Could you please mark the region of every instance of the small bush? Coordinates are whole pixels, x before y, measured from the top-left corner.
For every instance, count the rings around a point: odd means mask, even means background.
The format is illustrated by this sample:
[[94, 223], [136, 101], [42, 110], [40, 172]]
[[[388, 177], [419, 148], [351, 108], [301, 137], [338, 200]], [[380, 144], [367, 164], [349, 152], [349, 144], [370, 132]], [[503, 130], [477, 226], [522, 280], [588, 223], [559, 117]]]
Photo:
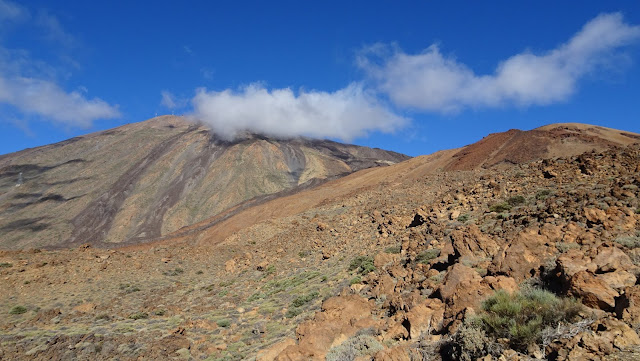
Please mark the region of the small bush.
[[181, 274], [185, 272], [184, 271], [182, 268], [174, 268], [176, 269], [165, 271], [163, 274], [167, 276], [176, 276]]
[[416, 258], [416, 262], [426, 264], [430, 261], [438, 257], [439, 256], [441, 251], [438, 249], [431, 248], [424, 251], [418, 254]]
[[287, 318], [293, 318], [297, 316], [302, 313], [302, 310], [298, 308], [289, 308], [285, 314], [286, 319]]
[[101, 314], [97, 316], [96, 316], [95, 320], [101, 320], [108, 321], [110, 320], [110, 316], [106, 314]]
[[640, 247], [640, 236], [630, 236], [626, 237], [620, 237], [614, 240], [618, 243], [625, 247], [630, 249], [634, 249]]
[[551, 193], [551, 191], [547, 189], [543, 189], [543, 190], [538, 191], [535, 196], [536, 200], [543, 200], [547, 198]]
[[573, 249], [580, 248], [580, 245], [576, 243], [561, 242], [557, 242], [556, 244], [556, 248], [562, 253], [566, 253], [568, 250]]
[[27, 308], [23, 306], [13, 306], [9, 312], [9, 314], [15, 315], [27, 313]]
[[296, 297], [291, 303], [291, 307], [300, 307], [318, 297], [319, 293], [318, 292], [314, 292], [307, 295], [301, 296]]
[[334, 361], [353, 360], [359, 356], [372, 355], [384, 348], [375, 338], [370, 335], [358, 335], [348, 339], [339, 345], [331, 348], [326, 356], [326, 361]]
[[202, 275], [204, 272], [202, 270], [198, 270], [196, 273], [196, 275]]
[[352, 278], [349, 283], [350, 285], [357, 284], [361, 283], [362, 281], [361, 277], [359, 276], [355, 276], [357, 277]]
[[133, 314], [129, 316], [129, 319], [136, 320], [142, 319], [146, 319], [150, 316], [147, 313], [143, 312], [140, 312]]
[[489, 207], [489, 210], [492, 212], [500, 213], [505, 212], [511, 210], [512, 206], [505, 202], [500, 203], [494, 204]]
[[[490, 339], [478, 319], [466, 319], [463, 323], [452, 336], [450, 342], [443, 348], [444, 352], [451, 360], [472, 361], [477, 360], [489, 354], [493, 354], [492, 349], [499, 350], [499, 345]], [[495, 352], [496, 355], [500, 352]]]
[[230, 320], [226, 319], [221, 319], [216, 322], [217, 326], [220, 327], [226, 328], [230, 326], [231, 323]]
[[14, 266], [10, 263], [6, 262], [2, 262], [1, 264], [0, 262], [0, 268], [6, 268]]
[[469, 219], [469, 215], [467, 214], [463, 214], [457, 217], [457, 221], [461, 222], [463, 223], [468, 221]]
[[351, 271], [355, 270], [362, 275], [368, 274], [369, 273], [375, 271], [376, 267], [375, 269], [373, 258], [369, 256], [358, 256], [350, 262], [349, 270]]
[[507, 204], [508, 204], [511, 206], [516, 206], [524, 204], [526, 200], [525, 200], [524, 196], [520, 195], [515, 196], [511, 197], [507, 200]]
[[578, 302], [572, 299], [562, 299], [547, 291], [539, 289], [530, 289], [512, 294], [500, 290], [483, 302], [482, 306], [483, 312], [479, 317], [485, 332], [496, 339], [505, 338], [509, 340], [510, 347], [524, 352], [528, 346], [541, 340], [542, 330], [546, 327], [554, 327], [563, 321], [569, 321], [578, 315], [582, 307]]
[[385, 253], [393, 254], [397, 254], [401, 253], [401, 245], [394, 245], [396, 246], [392, 246], [385, 249]]
[[154, 315], [159, 316], [164, 316], [166, 313], [166, 311], [161, 309], [159, 310], [154, 311]]
[[276, 272], [276, 268], [275, 265], [270, 265], [264, 270], [265, 275], [270, 275], [275, 273]]

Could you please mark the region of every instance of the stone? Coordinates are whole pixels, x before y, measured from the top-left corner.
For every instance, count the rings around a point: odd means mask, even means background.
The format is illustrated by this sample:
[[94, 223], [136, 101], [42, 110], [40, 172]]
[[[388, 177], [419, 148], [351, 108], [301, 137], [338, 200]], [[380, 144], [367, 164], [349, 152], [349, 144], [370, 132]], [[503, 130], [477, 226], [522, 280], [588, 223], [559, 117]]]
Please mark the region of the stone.
[[569, 294], [575, 297], [582, 299], [582, 303], [588, 307], [595, 308], [610, 312], [614, 310], [615, 306], [615, 298], [620, 295], [605, 282], [586, 271], [579, 271], [570, 280], [570, 285]]

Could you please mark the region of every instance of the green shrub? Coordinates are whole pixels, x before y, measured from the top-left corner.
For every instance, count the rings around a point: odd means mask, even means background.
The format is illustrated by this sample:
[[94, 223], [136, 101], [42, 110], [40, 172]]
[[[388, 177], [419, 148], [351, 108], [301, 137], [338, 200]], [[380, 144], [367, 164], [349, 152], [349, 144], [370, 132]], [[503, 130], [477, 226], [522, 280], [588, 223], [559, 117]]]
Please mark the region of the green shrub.
[[302, 310], [298, 308], [289, 308], [285, 314], [286, 319], [287, 318], [293, 318], [297, 316], [302, 313]]
[[463, 323], [452, 336], [450, 342], [443, 348], [444, 352], [451, 360], [470, 361], [478, 360], [491, 353], [493, 347], [497, 349], [498, 345], [488, 337], [486, 332], [477, 318], [475, 319], [466, 319]]
[[576, 243], [570, 242], [572, 243], [564, 242], [557, 242], [556, 244], [556, 248], [562, 253], [566, 253], [567, 251], [571, 249], [575, 249], [580, 248], [580, 245]]
[[416, 262], [426, 264], [433, 259], [437, 258], [440, 254], [441, 250], [432, 248], [424, 251], [418, 254], [416, 258]]
[[457, 221], [461, 222], [463, 223], [468, 221], [469, 219], [469, 215], [467, 214], [463, 214], [457, 217]]
[[174, 268], [176, 269], [165, 271], [163, 274], [167, 276], [176, 276], [181, 274], [185, 272], [184, 271], [182, 268]]
[[225, 328], [230, 326], [231, 324], [230, 320], [226, 319], [221, 319], [216, 322], [216, 323], [218, 327], [222, 327]]
[[318, 297], [319, 293], [318, 292], [314, 292], [309, 294], [301, 296], [296, 297], [291, 303], [291, 307], [300, 307]]
[[384, 348], [375, 338], [370, 335], [358, 335], [348, 339], [339, 345], [331, 348], [326, 356], [326, 361], [334, 361], [353, 360], [359, 356], [372, 355]]
[[501, 203], [494, 204], [489, 207], [489, 210], [492, 212], [500, 213], [511, 210], [512, 206], [505, 202], [503, 202]]
[[352, 278], [349, 283], [350, 285], [357, 284], [361, 283], [362, 281], [361, 277], [359, 276], [355, 276], [357, 277]]
[[351, 271], [355, 270], [362, 275], [368, 274], [369, 273], [375, 271], [374, 261], [372, 257], [368, 256], [358, 256], [350, 262], [349, 270]]
[[525, 200], [524, 196], [520, 195], [516, 195], [518, 196], [513, 196], [508, 199], [507, 202], [510, 206], [516, 206], [524, 204], [526, 200]]
[[543, 189], [543, 190], [538, 191], [535, 196], [536, 199], [539, 200], [543, 200], [547, 198], [551, 193], [551, 191], [547, 189]]
[[142, 319], [146, 319], [150, 316], [147, 313], [143, 312], [140, 312], [133, 314], [129, 316], [130, 319], [137, 320]]
[[265, 275], [270, 275], [275, 273], [276, 272], [276, 268], [275, 265], [270, 265], [264, 270]]
[[311, 255], [312, 252], [308, 250], [304, 251], [300, 251], [298, 254], [298, 255], [300, 258], [304, 258]]
[[10, 263], [6, 262], [2, 262], [1, 264], [0, 262], [0, 268], [6, 268], [14, 266]]
[[394, 245], [396, 246], [392, 246], [385, 249], [385, 253], [393, 254], [397, 254], [401, 253], [401, 245]]
[[483, 313], [478, 316], [486, 333], [496, 339], [505, 338], [509, 340], [510, 347], [524, 352], [528, 346], [541, 340], [542, 330], [546, 327], [556, 327], [560, 322], [569, 321], [578, 315], [582, 307], [578, 302], [572, 299], [562, 299], [550, 292], [539, 289], [530, 289], [511, 294], [501, 290], [484, 301], [482, 305]]
[[630, 249], [634, 249], [640, 247], [640, 236], [629, 236], [625, 237], [620, 237], [614, 240], [618, 243], [625, 247]]
[[15, 315], [27, 313], [27, 308], [23, 306], [13, 306], [9, 312], [9, 314]]

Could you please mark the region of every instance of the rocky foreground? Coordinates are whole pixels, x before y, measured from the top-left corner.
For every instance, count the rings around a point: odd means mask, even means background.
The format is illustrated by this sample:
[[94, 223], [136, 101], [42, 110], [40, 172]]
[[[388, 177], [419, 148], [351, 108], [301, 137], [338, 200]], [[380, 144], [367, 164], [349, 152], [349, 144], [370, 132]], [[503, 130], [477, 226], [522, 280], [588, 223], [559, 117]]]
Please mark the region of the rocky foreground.
[[321, 205], [292, 216], [261, 222], [239, 231], [221, 243], [195, 242], [186, 238], [177, 243], [113, 250], [82, 247], [63, 251], [25, 251], [0, 253], [0, 289], [13, 290], [0, 295], [0, 359], [104, 359], [317, 360], [518, 360], [541, 359], [564, 360], [634, 360], [640, 358], [640, 208], [640, 148], [636, 145], [571, 157], [531, 162], [509, 167], [437, 173], [416, 179], [396, 179], [328, 199]]

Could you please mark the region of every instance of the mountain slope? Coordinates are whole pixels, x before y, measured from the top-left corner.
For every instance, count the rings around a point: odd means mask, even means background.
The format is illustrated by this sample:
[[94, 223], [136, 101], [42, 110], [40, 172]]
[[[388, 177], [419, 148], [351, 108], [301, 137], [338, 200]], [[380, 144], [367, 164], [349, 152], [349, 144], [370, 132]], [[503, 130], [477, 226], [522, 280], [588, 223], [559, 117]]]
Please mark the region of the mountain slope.
[[339, 176], [368, 167], [392, 164], [409, 158], [396, 153], [326, 141], [299, 138], [287, 140], [279, 140], [248, 134], [232, 142], [219, 140], [205, 128], [188, 122], [179, 117], [163, 116], [146, 121], [72, 139], [59, 143], [6, 155], [0, 158], [0, 247], [12, 249], [31, 247], [66, 247], [83, 243], [114, 245], [122, 242], [137, 243], [156, 238], [221, 212], [251, 198], [303, 186], [307, 183]]
[[174, 234], [166, 235], [170, 239], [195, 236], [201, 242], [220, 242], [237, 231], [263, 221], [291, 216], [333, 201], [350, 194], [382, 185], [394, 185], [421, 180], [428, 176], [448, 171], [471, 170], [498, 167], [508, 167], [536, 160], [576, 155], [591, 151], [602, 151], [615, 147], [621, 147], [640, 142], [639, 134], [590, 125], [574, 123], [551, 124], [529, 131], [513, 130], [492, 134], [475, 143], [461, 148], [441, 151], [429, 155], [416, 157], [388, 167], [367, 169], [324, 184], [312, 189], [278, 198], [232, 214], [222, 219], [214, 217]]

